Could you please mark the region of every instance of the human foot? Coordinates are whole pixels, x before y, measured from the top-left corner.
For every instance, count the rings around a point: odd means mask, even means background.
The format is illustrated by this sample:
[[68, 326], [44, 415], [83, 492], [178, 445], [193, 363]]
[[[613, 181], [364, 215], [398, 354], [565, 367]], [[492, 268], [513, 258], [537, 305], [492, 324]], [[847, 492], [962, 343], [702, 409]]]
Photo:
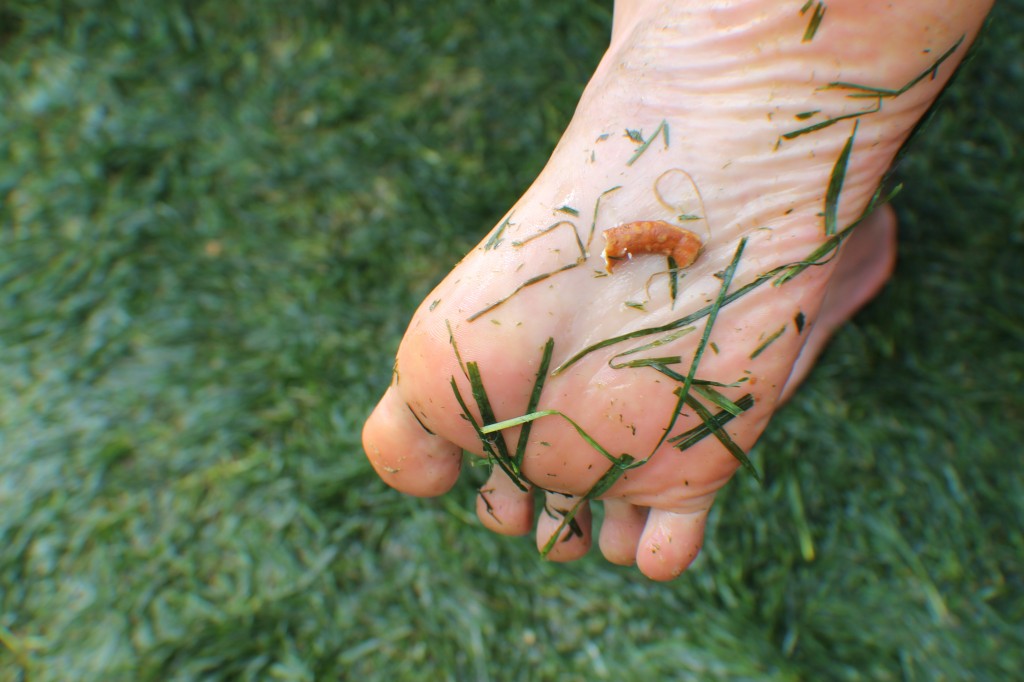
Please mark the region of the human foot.
[[[845, 245], [857, 258], [834, 257], [852, 227], [871, 208], [880, 180], [903, 142], [948, 78], [980, 26], [990, 3], [837, 1], [825, 3], [699, 2], [640, 0], [617, 6], [611, 47], [588, 86], [572, 122], [541, 175], [501, 222], [432, 293], [417, 310], [398, 352], [393, 382], [364, 428], [364, 447], [376, 471], [393, 487], [414, 495], [439, 495], [455, 483], [463, 450], [487, 456], [494, 468], [478, 499], [478, 514], [486, 527], [503, 534], [523, 534], [533, 526], [533, 492], [540, 489], [547, 499], [537, 524], [537, 544], [551, 560], [578, 559], [591, 545], [589, 500], [605, 499], [600, 549], [613, 563], [636, 563], [649, 578], [670, 579], [685, 570], [701, 548], [705, 518], [716, 492], [742, 464], [754, 471], [745, 457], [783, 397], [802, 377], [828, 334], [882, 285], [892, 263], [891, 239], [881, 239], [875, 257], [866, 238]], [[636, 245], [633, 258], [608, 273], [601, 257], [606, 229], [639, 221], [660, 221], [693, 232], [704, 244], [695, 262], [684, 270]], [[877, 239], [893, 223], [883, 215], [872, 220]], [[839, 263], [840, 269], [824, 312], [820, 306]]]

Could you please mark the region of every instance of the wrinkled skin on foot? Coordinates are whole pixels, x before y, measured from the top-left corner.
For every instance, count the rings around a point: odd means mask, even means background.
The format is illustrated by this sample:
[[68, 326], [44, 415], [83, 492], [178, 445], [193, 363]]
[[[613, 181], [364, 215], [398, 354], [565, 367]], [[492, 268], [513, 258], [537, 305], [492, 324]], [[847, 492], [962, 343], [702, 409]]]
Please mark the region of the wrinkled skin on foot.
[[[516, 205], [419, 307], [400, 346], [393, 382], [364, 428], [364, 446], [374, 468], [389, 485], [421, 497], [444, 493], [458, 477], [463, 450], [498, 459], [477, 503], [481, 522], [495, 532], [517, 536], [534, 528], [532, 495], [545, 494], [545, 510], [536, 521], [537, 544], [554, 560], [578, 559], [591, 545], [589, 503], [600, 498], [606, 506], [599, 547], [611, 562], [636, 565], [650, 578], [668, 580], [683, 572], [701, 550], [707, 511], [786, 395], [804, 375], [830, 332], [876, 292], [892, 269], [894, 220], [884, 208], [867, 217], [884, 173], [973, 41], [990, 4], [933, 0], [912, 2], [830, 1], [817, 27], [813, 9], [800, 13], [802, 2], [658, 2], [643, 0], [617, 6], [612, 42], [547, 167]], [[607, 272], [601, 257], [606, 229], [636, 221], [666, 221], [695, 233], [703, 244], [696, 261], [676, 270], [664, 255], [637, 255]], [[545, 415], [481, 436], [485, 425], [539, 412]], [[539, 374], [550, 341], [550, 363]]]

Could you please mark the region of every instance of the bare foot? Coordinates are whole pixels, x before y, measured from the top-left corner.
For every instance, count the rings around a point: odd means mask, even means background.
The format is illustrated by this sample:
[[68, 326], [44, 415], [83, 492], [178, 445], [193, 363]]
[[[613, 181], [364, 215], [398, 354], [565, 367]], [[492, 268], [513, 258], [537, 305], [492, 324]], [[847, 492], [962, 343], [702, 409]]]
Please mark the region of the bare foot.
[[[746, 456], [781, 401], [803, 378], [831, 332], [877, 292], [891, 272], [896, 221], [886, 208], [870, 214], [879, 198], [879, 183], [899, 148], [962, 59], [991, 2], [839, 0], [818, 2], [635, 0], [618, 4], [611, 43], [547, 167], [516, 205], [419, 307], [399, 349], [393, 382], [364, 429], [364, 447], [376, 471], [390, 485], [412, 495], [441, 495], [457, 480], [463, 449], [489, 458], [494, 471], [478, 497], [478, 517], [499, 534], [524, 534], [533, 527], [533, 494], [545, 495], [545, 511], [536, 522], [538, 547], [552, 560], [582, 557], [591, 544], [589, 503], [597, 498], [606, 501], [599, 547], [611, 562], [637, 565], [650, 578], [668, 580], [683, 572], [702, 548], [705, 518], [716, 493], [741, 465], [756, 475]], [[608, 228], [639, 223], [626, 229], [627, 255], [607, 263], [602, 257]], [[683, 248], [694, 235], [701, 245], [695, 255]]]

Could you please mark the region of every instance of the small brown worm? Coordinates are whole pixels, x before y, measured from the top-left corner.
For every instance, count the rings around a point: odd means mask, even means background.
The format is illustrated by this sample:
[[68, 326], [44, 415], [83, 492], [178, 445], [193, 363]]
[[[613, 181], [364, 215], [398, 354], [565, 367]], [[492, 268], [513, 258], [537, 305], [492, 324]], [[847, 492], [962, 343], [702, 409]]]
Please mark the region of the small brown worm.
[[690, 231], [664, 221], [636, 221], [608, 229], [603, 232], [606, 242], [603, 255], [608, 273], [612, 272], [616, 264], [625, 259], [642, 254], [660, 254], [673, 257], [679, 269], [687, 267], [695, 261], [702, 244], [699, 237]]

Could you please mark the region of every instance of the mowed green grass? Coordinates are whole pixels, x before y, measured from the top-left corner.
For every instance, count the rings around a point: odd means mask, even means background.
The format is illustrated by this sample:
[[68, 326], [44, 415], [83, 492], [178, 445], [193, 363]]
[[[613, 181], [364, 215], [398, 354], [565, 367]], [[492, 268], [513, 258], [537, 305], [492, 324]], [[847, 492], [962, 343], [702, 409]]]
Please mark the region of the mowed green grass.
[[472, 516], [474, 488], [485, 472], [470, 467], [453, 493], [438, 500], [408, 500], [380, 484], [358, 445], [361, 423], [389, 379], [394, 348], [414, 307], [451, 265], [496, 222], [543, 165], [605, 43], [611, 4], [589, 0], [190, 2], [11, 0], [0, 5], [0, 680], [877, 680], [1008, 680], [1024, 670], [1024, 168], [1023, 164], [1024, 1], [1000, 0], [984, 40], [901, 167], [902, 254], [896, 278], [877, 301], [841, 332], [811, 379], [751, 454], [766, 482], [741, 474], [722, 492], [709, 524], [709, 542], [693, 569], [673, 584], [654, 584], [594, 556], [567, 566], [541, 562], [531, 541], [485, 533]]

